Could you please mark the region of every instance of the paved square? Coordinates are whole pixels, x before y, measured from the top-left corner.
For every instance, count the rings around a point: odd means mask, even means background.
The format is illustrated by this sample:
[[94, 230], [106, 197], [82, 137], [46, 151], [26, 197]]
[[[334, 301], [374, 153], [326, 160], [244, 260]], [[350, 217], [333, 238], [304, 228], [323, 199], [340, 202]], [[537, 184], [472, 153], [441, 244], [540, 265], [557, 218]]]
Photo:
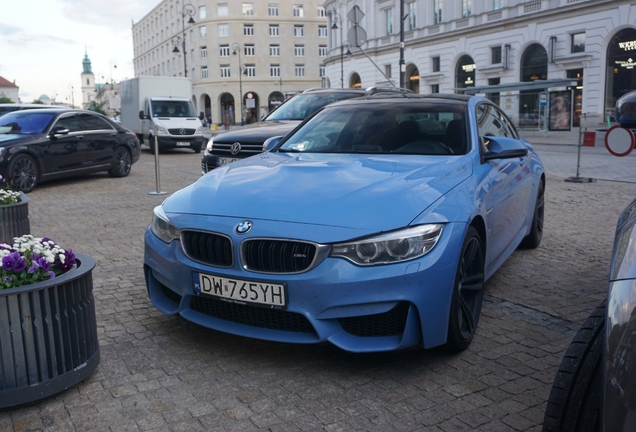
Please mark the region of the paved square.
[[[143, 277], [143, 233], [150, 221], [152, 209], [166, 197], [147, 193], [156, 189], [154, 157], [145, 150], [128, 178], [112, 179], [105, 174], [45, 183], [30, 194], [30, 218], [33, 235], [50, 237], [63, 246], [91, 256], [98, 262], [93, 274], [102, 361], [94, 374], [81, 384], [39, 404], [0, 413], [0, 430], [97, 431], [198, 430], [223, 431], [423, 431], [540, 431], [544, 408], [558, 364], [578, 326], [605, 295], [616, 219], [633, 195], [633, 184], [600, 181], [586, 184], [566, 183], [561, 176], [547, 175], [545, 235], [541, 247], [533, 251], [517, 251], [487, 284], [486, 296], [476, 338], [468, 350], [456, 356], [440, 350], [355, 355], [327, 345], [290, 345], [246, 339], [201, 328], [178, 317], [165, 317], [149, 303]], [[172, 192], [199, 178], [201, 155], [184, 150], [161, 155], [161, 189]]]

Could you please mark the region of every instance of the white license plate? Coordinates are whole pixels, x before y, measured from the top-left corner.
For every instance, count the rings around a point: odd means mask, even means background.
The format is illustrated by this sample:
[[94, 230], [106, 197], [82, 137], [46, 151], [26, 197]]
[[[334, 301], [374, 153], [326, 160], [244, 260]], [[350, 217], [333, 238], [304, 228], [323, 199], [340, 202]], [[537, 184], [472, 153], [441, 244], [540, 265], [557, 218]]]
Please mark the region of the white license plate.
[[176, 145], [178, 147], [189, 147], [190, 145], [190, 143], [188, 142], [177, 142]]
[[286, 288], [284, 284], [278, 284], [229, 278], [194, 272], [194, 289], [197, 294], [201, 294], [210, 295], [231, 302], [239, 304], [252, 304], [275, 309], [281, 309], [285, 308], [287, 304], [286, 295]]
[[220, 167], [221, 166], [234, 162], [241, 160], [239, 159], [241, 158], [233, 158], [219, 157], [218, 159], [220, 160], [218, 162]]

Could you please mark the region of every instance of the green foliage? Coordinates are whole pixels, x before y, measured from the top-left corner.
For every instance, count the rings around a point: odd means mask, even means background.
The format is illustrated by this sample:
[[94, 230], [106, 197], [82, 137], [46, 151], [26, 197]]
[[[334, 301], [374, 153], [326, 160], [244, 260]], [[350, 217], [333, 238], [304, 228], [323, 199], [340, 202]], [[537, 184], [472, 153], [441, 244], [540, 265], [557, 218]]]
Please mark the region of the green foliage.
[[0, 103], [16, 103], [10, 99], [6, 97], [0, 97]]
[[89, 110], [94, 111], [101, 114], [106, 115], [106, 111], [105, 113], [100, 106], [94, 101], [93, 101], [88, 108]]
[[37, 99], [34, 100], [30, 103], [35, 104], [44, 104], [41, 100]]

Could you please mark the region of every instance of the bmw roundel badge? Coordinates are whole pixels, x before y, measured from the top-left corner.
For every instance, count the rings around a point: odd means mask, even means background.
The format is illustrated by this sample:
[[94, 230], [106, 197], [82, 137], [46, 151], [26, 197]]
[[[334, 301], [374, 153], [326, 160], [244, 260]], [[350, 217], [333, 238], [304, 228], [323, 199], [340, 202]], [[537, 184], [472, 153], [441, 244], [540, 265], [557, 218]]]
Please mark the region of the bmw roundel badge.
[[253, 225], [251, 221], [244, 221], [240, 223], [239, 223], [236, 228], [235, 230], [237, 234], [244, 234], [250, 231]]

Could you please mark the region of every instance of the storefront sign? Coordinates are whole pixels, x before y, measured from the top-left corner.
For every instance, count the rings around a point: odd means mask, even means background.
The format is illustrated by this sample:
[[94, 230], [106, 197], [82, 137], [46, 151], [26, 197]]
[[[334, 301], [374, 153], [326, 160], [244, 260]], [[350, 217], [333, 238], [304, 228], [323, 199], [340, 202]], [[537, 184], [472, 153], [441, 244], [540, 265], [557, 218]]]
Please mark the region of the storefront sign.
[[624, 50], [627, 51], [631, 51], [636, 50], [636, 41], [628, 41], [624, 42], [618, 42], [619, 47]]
[[630, 57], [627, 61], [619, 60], [615, 61], [615, 64], [619, 65], [621, 67], [628, 69], [634, 69], [635, 65], [636, 67], [636, 62], [631, 58]]
[[476, 70], [476, 65], [474, 64], [467, 64], [461, 66], [463, 71], [467, 73], [474, 72], [475, 68]]

